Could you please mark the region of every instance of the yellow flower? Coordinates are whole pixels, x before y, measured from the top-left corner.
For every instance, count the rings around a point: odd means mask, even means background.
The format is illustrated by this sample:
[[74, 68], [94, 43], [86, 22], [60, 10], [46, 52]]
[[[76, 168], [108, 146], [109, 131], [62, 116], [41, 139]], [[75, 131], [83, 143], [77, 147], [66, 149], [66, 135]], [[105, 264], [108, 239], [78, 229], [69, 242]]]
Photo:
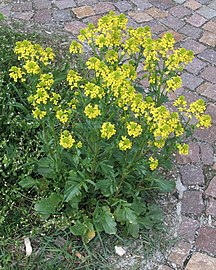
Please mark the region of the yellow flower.
[[76, 88], [78, 87], [78, 83], [80, 82], [82, 78], [79, 74], [79, 73], [73, 70], [69, 70], [68, 74], [67, 75], [67, 79], [68, 83], [71, 87], [71, 89]]
[[34, 61], [26, 61], [25, 65], [24, 66], [25, 69], [27, 73], [32, 74], [39, 74], [40, 72], [40, 68], [38, 64]]
[[207, 128], [211, 126], [212, 120], [210, 115], [202, 114], [204, 115], [197, 115], [196, 117], [199, 122], [198, 122], [196, 126], [199, 127], [203, 128], [203, 127]]
[[155, 170], [158, 166], [158, 160], [152, 157], [150, 157], [149, 160], [150, 163], [149, 164], [151, 170]]
[[79, 54], [83, 52], [83, 48], [81, 44], [75, 40], [74, 39], [71, 43], [70, 47], [69, 49], [70, 53]]
[[137, 124], [139, 123], [133, 122], [129, 122], [127, 125], [128, 135], [129, 135], [135, 138], [136, 137], [137, 137], [142, 133], [142, 129], [141, 125]]
[[101, 128], [101, 136], [102, 138], [106, 138], [108, 139], [114, 135], [116, 133], [115, 126], [109, 122], [105, 122], [105, 124], [104, 122]]
[[188, 145], [184, 143], [185, 144], [176, 144], [177, 148], [179, 152], [179, 154], [188, 155], [189, 150], [189, 146]]
[[46, 111], [43, 111], [38, 108], [36, 108], [36, 109], [32, 111], [34, 118], [38, 119], [42, 119], [46, 114]]
[[99, 109], [98, 105], [91, 106], [93, 105], [89, 104], [85, 107], [84, 111], [85, 115], [90, 119], [96, 118], [97, 116], [101, 115], [101, 113]]
[[64, 130], [61, 134], [60, 139], [60, 145], [64, 148], [68, 149], [72, 147], [75, 142], [74, 138], [72, 136], [69, 132], [68, 130]]
[[12, 66], [9, 71], [9, 76], [16, 82], [19, 80], [17, 79], [21, 79], [22, 82], [26, 80], [27, 79], [23, 78], [23, 75], [26, 73], [22, 71], [21, 68], [15, 67], [17, 66]]
[[84, 87], [84, 92], [86, 96], [90, 96], [90, 98], [93, 98], [91, 99], [98, 97], [101, 99], [105, 94], [104, 90], [102, 90], [104, 89], [100, 87], [94, 84], [95, 83], [88, 82]]
[[71, 113], [67, 110], [63, 110], [61, 109], [56, 112], [56, 117], [60, 122], [64, 124], [65, 123], [68, 121], [69, 113]]
[[76, 147], [78, 148], [82, 148], [82, 142], [80, 140], [78, 143], [77, 141]]
[[120, 150], [124, 151], [128, 149], [131, 149], [132, 145], [132, 143], [126, 136], [122, 136], [120, 142], [119, 140], [119, 144], [118, 145]]

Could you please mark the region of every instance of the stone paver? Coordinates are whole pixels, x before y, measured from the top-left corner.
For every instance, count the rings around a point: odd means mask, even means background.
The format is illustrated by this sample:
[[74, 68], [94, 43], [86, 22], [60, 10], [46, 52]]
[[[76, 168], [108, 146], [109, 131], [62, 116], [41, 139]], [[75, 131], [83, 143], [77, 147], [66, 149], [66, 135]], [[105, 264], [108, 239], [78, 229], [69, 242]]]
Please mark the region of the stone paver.
[[209, 196], [211, 196], [215, 198], [216, 198], [216, 175], [210, 182], [207, 189], [206, 188], [205, 194]]
[[212, 165], [214, 161], [214, 154], [213, 147], [211, 145], [207, 144], [200, 144], [201, 154], [201, 158], [204, 165]]
[[182, 267], [184, 263], [184, 262], [189, 254], [190, 250], [192, 245], [189, 243], [182, 241], [176, 245], [172, 250], [169, 256], [168, 255], [168, 260], [173, 263], [177, 265]]
[[178, 235], [183, 239], [191, 243], [194, 241], [195, 234], [197, 230], [199, 227], [199, 221], [188, 217], [184, 217], [183, 216], [182, 221], [178, 230]]
[[[216, 269], [216, 259], [209, 256], [216, 255], [215, 247], [216, 243], [216, 223], [214, 219], [216, 215], [216, 160], [214, 154], [216, 138], [216, 52], [216, 1], [208, 0], [111, 0], [23, 0], [6, 0], [0, 2], [0, 11], [10, 19], [22, 20], [26, 24], [39, 24], [42, 29], [58, 29], [67, 34], [69, 38], [74, 37], [90, 22], [96, 25], [99, 18], [112, 10], [118, 13], [124, 13], [128, 18], [130, 26], [138, 27], [147, 25], [151, 27], [154, 39], [168, 31], [171, 32], [178, 43], [177, 47], [184, 47], [189, 50], [193, 50], [195, 55], [193, 62], [188, 65], [182, 73], [183, 87], [170, 94], [173, 99], [183, 93], [190, 104], [202, 96], [207, 103], [207, 111], [212, 117], [212, 126], [207, 129], [200, 129], [195, 132], [192, 139], [189, 143], [189, 156], [177, 155], [178, 168], [180, 172], [181, 183], [185, 185], [179, 200], [181, 213], [181, 221], [179, 225], [178, 234], [181, 238], [180, 244], [174, 247], [166, 263], [158, 268], [161, 270], [211, 270]], [[213, 219], [212, 223], [215, 227], [201, 227], [200, 218], [205, 221]], [[148, 82], [143, 80], [142, 84], [148, 87]], [[198, 251], [208, 253], [208, 255], [197, 252]], [[188, 254], [193, 255], [189, 260]], [[195, 240], [195, 247], [191, 246]], [[206, 171], [211, 172], [209, 177]]]
[[216, 199], [210, 198], [209, 197], [209, 201], [206, 212], [207, 214], [208, 215], [212, 215], [210, 216], [216, 217]]
[[195, 243], [197, 248], [200, 250], [211, 254], [216, 255], [216, 228], [210, 227], [202, 227], [200, 230], [200, 231]]
[[186, 186], [195, 185], [201, 185], [205, 183], [204, 176], [202, 169], [200, 166], [190, 165], [186, 165], [180, 168], [180, 172], [182, 177], [182, 181]]
[[204, 208], [203, 200], [202, 196], [202, 192], [200, 191], [186, 191], [183, 193], [182, 204], [182, 212], [186, 214], [193, 214], [199, 216], [203, 212]]
[[192, 257], [188, 263], [186, 268], [184, 269], [187, 270], [211, 270], [216, 269], [216, 259], [211, 257], [207, 255], [202, 253], [197, 252], [195, 253], [194, 253]]

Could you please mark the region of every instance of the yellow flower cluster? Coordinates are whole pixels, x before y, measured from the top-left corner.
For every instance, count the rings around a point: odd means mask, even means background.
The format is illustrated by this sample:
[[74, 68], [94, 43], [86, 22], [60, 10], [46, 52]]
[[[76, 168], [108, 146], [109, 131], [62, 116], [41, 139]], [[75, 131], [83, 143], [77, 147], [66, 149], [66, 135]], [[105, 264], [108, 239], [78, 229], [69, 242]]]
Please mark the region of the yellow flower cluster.
[[184, 143], [185, 144], [176, 144], [177, 148], [179, 152], [179, 154], [186, 155], [187, 155], [189, 151], [189, 147], [188, 144]]
[[149, 160], [149, 165], [151, 170], [155, 170], [158, 166], [158, 159], [156, 159], [152, 157], [150, 157]]
[[171, 89], [173, 91], [181, 87], [182, 83], [182, 80], [180, 76], [176, 76], [166, 81], [167, 87], [166, 89], [168, 93]]
[[106, 138], [108, 139], [112, 137], [116, 132], [114, 124], [111, 124], [110, 122], [106, 122], [102, 124], [101, 131], [101, 136], [102, 138]]
[[26, 79], [22, 76], [25, 75], [25, 71], [24, 73], [21, 68], [14, 66], [12, 66], [9, 71], [9, 75], [11, 79], [12, 78], [16, 83], [18, 80], [18, 79], [22, 79], [21, 80], [23, 83]]
[[71, 43], [70, 47], [69, 49], [70, 53], [77, 54], [81, 54], [83, 52], [83, 48], [81, 44], [75, 40], [74, 39]]
[[80, 82], [82, 78], [79, 74], [79, 73], [73, 70], [69, 70], [68, 74], [67, 75], [67, 79], [69, 86], [70, 84], [71, 89], [76, 88], [78, 87], [78, 83]]
[[135, 122], [129, 122], [127, 125], [127, 127], [128, 135], [134, 137], [134, 138], [140, 136], [142, 132], [142, 128], [141, 125]]
[[60, 139], [60, 145], [64, 148], [68, 149], [72, 148], [72, 147], [75, 142], [74, 138], [72, 136], [68, 130], [64, 130], [61, 134]]
[[119, 144], [118, 145], [120, 150], [124, 151], [128, 149], [131, 149], [132, 147], [132, 143], [126, 136], [122, 136], [120, 142], [119, 140]]
[[69, 110], [65, 110], [59, 109], [59, 111], [58, 109], [56, 113], [56, 117], [61, 123], [65, 124], [68, 120], [69, 116], [71, 112]]
[[204, 100], [200, 99], [199, 99], [194, 102], [193, 102], [188, 106], [184, 96], [180, 96], [173, 104], [179, 111], [185, 114], [185, 116], [189, 118], [190, 119], [194, 118], [198, 121], [196, 125], [198, 127], [205, 128], [203, 127], [207, 128], [211, 126], [211, 119], [210, 115], [205, 114], [206, 106]]
[[85, 108], [84, 111], [85, 115], [90, 119], [96, 118], [97, 116], [101, 115], [101, 112], [97, 104], [95, 105], [88, 104]]
[[94, 83], [88, 82], [84, 87], [84, 92], [86, 96], [90, 96], [91, 99], [97, 98], [97, 97], [101, 99], [105, 94], [104, 90], [103, 88], [96, 85]]
[[33, 44], [29, 41], [27, 40], [22, 41], [16, 42], [16, 45], [14, 51], [18, 56], [18, 59], [21, 60], [21, 59], [25, 61], [34, 62], [40, 61], [45, 65], [54, 60], [55, 55], [50, 47], [48, 47], [44, 50], [39, 44]]

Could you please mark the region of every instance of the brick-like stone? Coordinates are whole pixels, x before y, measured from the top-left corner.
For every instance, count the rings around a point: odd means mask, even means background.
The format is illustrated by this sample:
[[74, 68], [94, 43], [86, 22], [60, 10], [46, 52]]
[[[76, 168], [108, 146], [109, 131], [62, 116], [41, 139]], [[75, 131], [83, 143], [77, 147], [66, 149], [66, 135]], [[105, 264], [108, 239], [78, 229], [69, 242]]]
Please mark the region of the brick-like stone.
[[216, 67], [212, 66], [208, 66], [201, 74], [201, 77], [207, 80], [216, 84]]
[[195, 10], [201, 7], [202, 5], [198, 2], [194, 0], [188, 0], [190, 1], [186, 1], [184, 4], [184, 6], [189, 8], [193, 10]]
[[212, 144], [216, 142], [216, 126], [212, 125], [211, 127], [203, 129], [197, 129], [194, 133], [194, 137], [208, 143]]
[[184, 191], [182, 201], [182, 213], [189, 214], [201, 215], [204, 209], [204, 206], [202, 196], [202, 192], [200, 191]]
[[191, 25], [187, 24], [184, 27], [179, 30], [179, 32], [184, 34], [190, 37], [191, 38], [196, 39], [200, 37], [202, 33], [202, 29], [200, 29]]
[[207, 196], [211, 196], [215, 198], [216, 198], [216, 175], [210, 182], [207, 189], [206, 189], [205, 193]]
[[185, 269], [186, 270], [211, 270], [216, 269], [216, 258], [211, 257], [205, 254], [197, 252], [195, 252], [192, 256], [187, 265]]
[[47, 0], [33, 0], [33, 4], [35, 9], [37, 10], [50, 9], [51, 7], [51, 1]]
[[157, 8], [166, 10], [169, 9], [175, 5], [175, 3], [171, 0], [162, 0], [164, 1], [158, 0], [149, 0], [150, 3], [157, 7]]
[[55, 3], [56, 7], [60, 9], [64, 9], [76, 7], [76, 4], [74, 0], [58, 0], [60, 1], [55, 1]]
[[113, 11], [115, 10], [115, 6], [110, 2], [100, 2], [95, 5], [94, 6], [95, 15], [96, 13], [97, 15], [100, 14], [106, 13], [113, 10]]
[[142, 11], [147, 9], [153, 6], [151, 4], [148, 0], [131, 0], [132, 3], [137, 6], [138, 10], [142, 10]]
[[5, 17], [9, 17], [11, 12], [11, 9], [12, 7], [8, 5], [2, 5], [4, 6], [0, 5], [0, 11]]
[[45, 9], [43, 10], [37, 10], [35, 14], [34, 19], [36, 22], [44, 24], [45, 23], [50, 23], [52, 20], [51, 10]]
[[216, 1], [213, 1], [209, 3], [208, 7], [212, 8], [216, 10]]
[[78, 0], [76, 1], [78, 5], [79, 6], [86, 5], [90, 5], [91, 6], [99, 2], [98, 0]]
[[216, 22], [212, 21], [210, 21], [208, 22], [201, 27], [206, 30], [215, 34], [216, 34]]
[[171, 15], [168, 15], [166, 18], [162, 19], [161, 20], [162, 23], [171, 28], [175, 30], [176, 31], [183, 27], [185, 24], [185, 22]]
[[200, 154], [199, 156], [200, 149], [198, 144], [194, 142], [190, 142], [189, 144], [188, 142], [189, 147], [189, 151], [188, 155], [181, 155], [177, 154], [177, 161], [179, 164], [183, 164], [194, 163], [200, 162]]
[[182, 181], [186, 186], [195, 185], [201, 185], [205, 183], [204, 176], [202, 169], [200, 166], [191, 165], [187, 165], [180, 168], [180, 172], [182, 176]]
[[76, 17], [80, 19], [83, 18], [95, 15], [94, 9], [90, 6], [82, 6], [80, 7], [72, 8], [72, 10], [76, 16]]
[[154, 18], [158, 18], [160, 19], [165, 18], [168, 14], [168, 12], [163, 10], [158, 9], [158, 8], [153, 7], [151, 8], [146, 11], [148, 14]]
[[12, 7], [11, 11], [16, 12], [31, 11], [32, 11], [32, 2], [23, 2], [19, 3], [14, 3]]
[[204, 96], [214, 100], [216, 100], [216, 86], [213, 84], [209, 82], [204, 82], [203, 84], [198, 87], [197, 92]]
[[160, 266], [158, 270], [171, 270], [173, 269], [165, 265], [161, 265], [163, 266]]
[[202, 34], [204, 35], [198, 40], [203, 43], [211, 46], [214, 47], [216, 46], [216, 34], [206, 31]]
[[190, 14], [191, 14], [192, 11], [189, 9], [181, 5], [177, 5], [179, 6], [176, 6], [170, 9], [169, 12], [174, 16], [178, 18], [182, 18]]
[[216, 12], [215, 10], [210, 8], [211, 7], [206, 6], [202, 6], [197, 12], [198, 13], [202, 16], [206, 18], [206, 19], [210, 19], [216, 16]]
[[33, 12], [31, 11], [28, 11], [24, 12], [15, 12], [13, 15], [14, 18], [23, 20], [27, 21], [31, 19], [33, 16]]
[[199, 227], [200, 224], [199, 221], [196, 220], [188, 217], [183, 217], [180, 225], [178, 231], [178, 236], [182, 239], [191, 243], [194, 241], [195, 235], [196, 232]]
[[206, 213], [208, 214], [206, 215], [212, 215], [210, 216], [216, 217], [216, 199], [210, 198], [209, 199], [209, 203], [207, 207]]
[[174, 0], [174, 2], [179, 4], [183, 4], [186, 0]]
[[69, 10], [56, 10], [54, 11], [53, 12], [53, 19], [58, 22], [63, 22], [70, 21], [72, 19], [71, 14]]
[[166, 33], [168, 32], [172, 34], [176, 42], [178, 42], [182, 40], [183, 40], [184, 36], [181, 34], [171, 29], [172, 30], [168, 30], [161, 34], [160, 36], [162, 36]]
[[196, 56], [191, 63], [190, 63], [186, 66], [186, 70], [196, 75], [207, 65], [206, 62], [199, 60]]
[[98, 21], [101, 17], [103, 15], [93, 15], [95, 16], [88, 17], [84, 19], [83, 18], [83, 22], [88, 24], [89, 23], [93, 23], [96, 27], [98, 25]]
[[212, 165], [214, 161], [214, 154], [212, 146], [208, 144], [200, 144], [201, 154], [201, 158], [204, 165]]
[[211, 63], [212, 64], [216, 65], [216, 51], [212, 49], [207, 49], [199, 55], [199, 57]]
[[192, 50], [194, 53], [195, 54], [199, 54], [204, 51], [206, 47], [202, 44], [192, 39], [190, 39], [186, 40], [183, 44], [182, 42], [182, 46], [188, 50]]
[[155, 25], [155, 26], [151, 28], [153, 34], [162, 34], [160, 33], [165, 32], [166, 28], [162, 25], [160, 24], [159, 24]]
[[168, 260], [173, 263], [174, 263], [178, 266], [182, 267], [184, 263], [184, 262], [189, 254], [191, 248], [191, 244], [183, 241], [181, 241], [172, 249], [170, 255], [168, 256]]
[[196, 27], [199, 27], [203, 25], [207, 20], [208, 19], [206, 19], [200, 15], [196, 13], [194, 14], [187, 19], [187, 22]]
[[79, 21], [74, 21], [67, 23], [64, 28], [65, 28], [65, 30], [75, 35], [79, 34], [81, 29], [85, 28], [87, 26], [86, 24]]
[[195, 243], [197, 248], [202, 251], [215, 255], [216, 255], [216, 228], [208, 227], [201, 227], [201, 228], [199, 232], [198, 236]]
[[182, 87], [185, 87], [191, 90], [195, 90], [203, 81], [202, 79], [198, 77], [188, 73], [183, 73], [182, 78]]
[[132, 9], [132, 7], [130, 3], [126, 1], [121, 1], [115, 4], [115, 6], [120, 10], [118, 11], [123, 12], [128, 11]]
[[138, 23], [148, 22], [149, 21], [153, 19], [151, 16], [144, 12], [129, 12], [128, 15]]
[[209, 103], [207, 107], [206, 113], [210, 115], [212, 119], [212, 123], [216, 125], [216, 104], [210, 103]]

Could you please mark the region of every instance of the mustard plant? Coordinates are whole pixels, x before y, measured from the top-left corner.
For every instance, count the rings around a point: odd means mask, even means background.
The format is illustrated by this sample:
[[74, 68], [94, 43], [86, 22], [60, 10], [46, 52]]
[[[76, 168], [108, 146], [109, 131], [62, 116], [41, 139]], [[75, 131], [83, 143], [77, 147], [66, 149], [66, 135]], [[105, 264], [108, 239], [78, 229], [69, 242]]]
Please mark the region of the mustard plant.
[[[81, 30], [77, 40], [72, 41], [69, 50], [73, 58], [78, 57], [82, 71], [67, 64], [64, 69], [56, 71], [54, 61], [55, 56], [51, 48], [44, 49], [39, 45], [26, 40], [16, 43], [15, 51], [20, 62], [20, 66], [11, 66], [10, 77], [24, 85], [29, 92], [28, 100], [32, 107], [33, 116], [43, 127], [41, 137], [46, 155], [37, 162], [34, 175], [21, 181], [20, 186], [29, 188], [34, 187], [42, 198], [35, 203], [35, 209], [44, 219], [69, 228], [74, 235], [83, 237], [83, 241], [88, 242], [101, 232], [116, 234], [119, 228], [127, 235], [138, 236], [141, 229], [151, 229], [161, 223], [161, 211], [151, 198], [158, 192], [170, 192], [175, 187], [174, 182], [163, 179], [161, 175], [162, 168], [168, 168], [173, 153], [188, 154], [188, 146], [184, 140], [197, 128], [208, 128], [211, 124], [211, 117], [205, 113], [206, 105], [201, 99], [189, 104], [183, 95], [171, 102], [168, 97], [169, 93], [182, 86], [180, 74], [186, 65], [193, 60], [193, 52], [182, 48], [174, 49], [175, 40], [169, 32], [154, 40], [149, 27], [127, 27], [127, 19], [124, 14], [117, 15], [111, 12], [99, 20], [97, 28], [92, 24]], [[83, 43], [88, 44], [92, 51], [91, 57], [84, 61]], [[145, 79], [148, 83], [147, 88], [141, 85]], [[142, 72], [138, 73], [141, 66]]]

